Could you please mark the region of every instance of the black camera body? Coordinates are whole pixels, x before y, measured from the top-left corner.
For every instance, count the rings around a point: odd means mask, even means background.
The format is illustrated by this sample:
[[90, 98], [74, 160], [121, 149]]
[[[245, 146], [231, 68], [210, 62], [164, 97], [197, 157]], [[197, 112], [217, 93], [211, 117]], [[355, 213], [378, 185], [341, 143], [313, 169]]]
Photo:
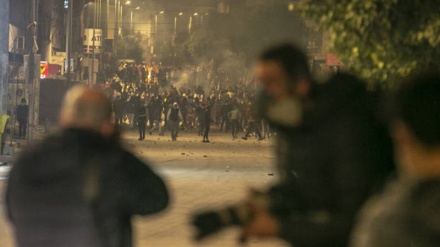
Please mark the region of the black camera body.
[[249, 204], [255, 205], [264, 208], [268, 208], [268, 202], [269, 202], [267, 194], [262, 192], [254, 191], [253, 192], [249, 203], [241, 203], [233, 205], [223, 208], [215, 210], [211, 210], [197, 213], [193, 215], [192, 220], [192, 225], [196, 227], [197, 231], [195, 239], [199, 241], [224, 229], [228, 227], [239, 226], [243, 226], [247, 224], [252, 221], [254, 215]]

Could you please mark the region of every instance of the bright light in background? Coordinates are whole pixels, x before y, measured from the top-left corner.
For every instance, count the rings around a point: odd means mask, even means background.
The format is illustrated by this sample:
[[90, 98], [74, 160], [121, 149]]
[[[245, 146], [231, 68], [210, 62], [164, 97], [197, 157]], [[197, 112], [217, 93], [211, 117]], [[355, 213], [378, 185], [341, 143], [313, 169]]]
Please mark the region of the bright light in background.
[[182, 11], [181, 13], [180, 11], [179, 16], [183, 15]]
[[160, 14], [164, 14], [165, 11], [160, 11]]
[[69, 1], [68, 0], [64, 0], [64, 8], [67, 9], [68, 9], [69, 5]]
[[194, 13], [194, 16], [197, 16], [198, 14], [199, 13]]
[[288, 8], [289, 11], [291, 12], [295, 10], [295, 6], [294, 3], [289, 3]]
[[130, 5], [131, 3], [131, 1], [126, 1], [125, 3], [126, 5]]
[[136, 10], [139, 10], [140, 8], [141, 7], [136, 7]]

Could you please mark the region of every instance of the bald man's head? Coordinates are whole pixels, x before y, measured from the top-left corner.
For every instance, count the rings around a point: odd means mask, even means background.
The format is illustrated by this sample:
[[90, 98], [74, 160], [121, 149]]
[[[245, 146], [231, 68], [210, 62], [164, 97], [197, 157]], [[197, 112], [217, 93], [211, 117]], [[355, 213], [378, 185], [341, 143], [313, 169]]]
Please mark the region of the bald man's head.
[[108, 97], [102, 92], [96, 89], [92, 89], [82, 86], [76, 86], [67, 92], [62, 107], [60, 115], [60, 123], [63, 128], [68, 128], [70, 127], [86, 129], [102, 132], [102, 128], [111, 125], [112, 111], [111, 103]]

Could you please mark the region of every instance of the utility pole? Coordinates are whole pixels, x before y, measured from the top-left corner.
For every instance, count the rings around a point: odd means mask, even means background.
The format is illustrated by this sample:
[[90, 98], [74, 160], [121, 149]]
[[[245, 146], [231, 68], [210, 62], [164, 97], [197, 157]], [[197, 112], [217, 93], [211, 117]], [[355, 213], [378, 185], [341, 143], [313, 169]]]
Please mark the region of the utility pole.
[[70, 72], [71, 64], [71, 60], [72, 32], [72, 26], [73, 6], [73, 0], [69, 0], [68, 3], [67, 23], [66, 34], [66, 57], [67, 61], [66, 76], [67, 84], [71, 86], [71, 70]]
[[116, 41], [119, 35], [119, 13], [118, 15], [119, 9], [118, 4], [118, 0], [115, 0], [115, 18], [114, 16], [115, 22], [114, 29], [115, 29], [114, 33], [112, 51], [113, 55], [113, 59], [115, 57], [116, 53]]
[[0, 9], [0, 98], [1, 96], [0, 105], [0, 113], [5, 114], [7, 113], [7, 106], [8, 84], [8, 75], [9, 55], [8, 51], [9, 45], [9, 0], [0, 0], [0, 6], [2, 6]]
[[33, 140], [33, 133], [35, 121], [34, 116], [35, 118], [35, 102], [36, 98], [35, 95], [36, 79], [35, 72], [36, 74], [35, 65], [36, 67], [35, 60], [35, 54], [38, 50], [37, 41], [37, 11], [38, 7], [36, 1], [37, 0], [32, 0], [31, 5], [31, 12], [32, 22], [28, 25], [28, 29], [32, 32], [32, 46], [29, 54], [28, 69], [28, 78], [26, 88], [28, 91], [29, 110], [28, 117], [28, 140], [29, 142]]
[[[0, 114], [7, 114], [8, 83], [9, 51], [8, 52], [9, 46], [9, 0], [0, 0], [0, 6], [2, 6], [0, 9], [0, 98]], [[4, 129], [0, 129], [0, 154], [2, 154], [3, 147], [2, 146], [3, 133]], [[0, 117], [1, 122], [0, 126], [6, 126], [6, 118]]]
[[93, 29], [92, 37], [93, 35], [92, 42], [92, 53], [91, 70], [91, 74], [92, 78], [91, 83], [93, 85], [95, 85], [96, 81], [95, 76], [95, 56], [96, 58], [95, 52], [96, 46], [95, 48], [96, 33], [98, 13], [97, 11], [98, 9], [98, 4], [95, 0], [94, 7]]
[[119, 33], [119, 9], [118, 4], [119, 4], [118, 0], [115, 0], [115, 14], [114, 12], [115, 18], [114, 16], [115, 22], [115, 28], [114, 41]]

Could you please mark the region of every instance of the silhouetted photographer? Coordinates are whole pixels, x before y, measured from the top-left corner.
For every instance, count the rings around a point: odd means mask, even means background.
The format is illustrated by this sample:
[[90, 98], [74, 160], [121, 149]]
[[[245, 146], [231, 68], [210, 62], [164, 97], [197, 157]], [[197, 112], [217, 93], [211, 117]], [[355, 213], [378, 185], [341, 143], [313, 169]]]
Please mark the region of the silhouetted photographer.
[[[193, 222], [198, 232], [198, 239], [202, 239], [228, 226], [237, 225], [242, 228], [242, 240], [252, 237], [279, 237], [296, 247], [311, 246], [341, 247], [347, 245], [355, 216], [361, 206], [376, 188], [380, 187], [392, 168], [391, 144], [385, 128], [379, 124], [375, 116], [370, 97], [363, 82], [353, 76], [344, 74], [336, 74], [324, 84], [317, 84], [311, 76], [305, 54], [294, 45], [286, 44], [267, 49], [260, 57], [255, 69], [255, 74], [263, 89], [258, 110], [259, 114], [277, 131], [277, 163], [279, 182], [265, 192], [260, 192], [256, 198], [254, 193], [240, 205], [228, 207], [223, 210], [210, 210], [194, 215]], [[214, 215], [220, 220], [214, 221]]]

